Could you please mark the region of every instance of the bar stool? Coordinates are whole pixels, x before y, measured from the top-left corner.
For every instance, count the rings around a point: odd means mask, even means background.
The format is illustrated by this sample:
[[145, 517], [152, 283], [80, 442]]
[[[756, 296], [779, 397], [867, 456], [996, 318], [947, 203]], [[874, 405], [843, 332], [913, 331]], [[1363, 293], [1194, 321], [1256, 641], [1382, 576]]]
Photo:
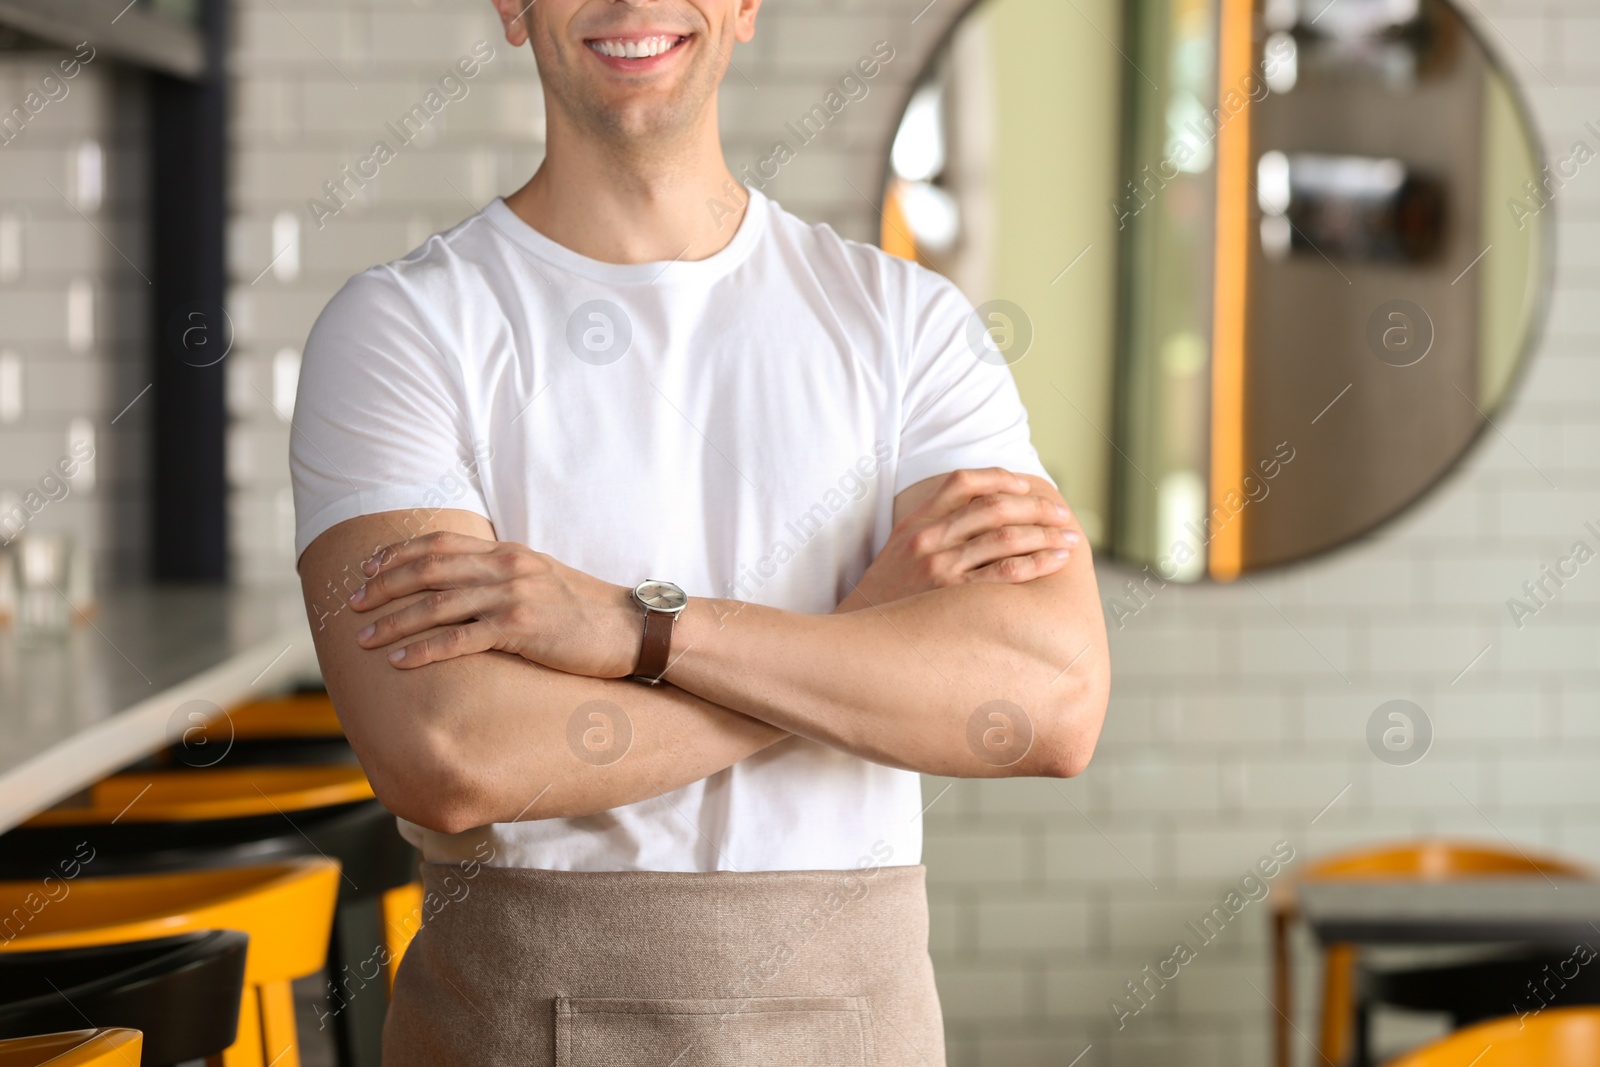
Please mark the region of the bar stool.
[[205, 771], [179, 770], [119, 773], [104, 778], [80, 794], [33, 816], [22, 825], [28, 828], [97, 826], [125, 821], [129, 823], [164, 823], [203, 822], [272, 812], [275, 804], [281, 810], [307, 810], [373, 799], [372, 788], [358, 765], [307, 766], [223, 767]]
[[[93, 872], [113, 874], [201, 868], [310, 855], [337, 859], [344, 869], [328, 955], [332, 1030], [341, 1063], [351, 1067], [375, 1067], [380, 1061], [383, 1022], [395, 972], [422, 917], [416, 850], [397, 833], [393, 816], [374, 799], [369, 782], [358, 765], [225, 767], [118, 774], [107, 778], [68, 805], [45, 811], [0, 839], [0, 877], [23, 878], [47, 869], [52, 860], [81, 847], [94, 850]], [[382, 974], [382, 987], [376, 996], [365, 990]]]
[[[169, 768], [312, 763], [357, 763], [356, 756], [346, 740], [332, 702], [325, 689], [309, 687], [285, 694], [238, 705], [221, 716], [187, 729], [180, 743], [157, 755], [151, 769]], [[410, 877], [382, 891], [378, 920], [385, 934], [386, 984], [391, 990], [399, 964], [419, 924], [424, 892], [414, 870], [421, 857], [406, 844]], [[349, 868], [353, 858], [340, 856]]]
[[[164, 754], [165, 765], [205, 766], [209, 756], [198, 755], [209, 745], [213, 751], [225, 751], [214, 765], [225, 766], [273, 764], [357, 762], [326, 689], [308, 687], [286, 694], [242, 704], [228, 710], [223, 718], [213, 719], [187, 732], [181, 746], [174, 746]], [[388, 960], [386, 983], [392, 991], [393, 979], [422, 915], [423, 889], [414, 872], [420, 857], [407, 845], [406, 864], [412, 876], [382, 891], [379, 920], [384, 933]], [[353, 865], [351, 856], [340, 855], [348, 870]]]
[[[243, 704], [228, 710], [225, 715], [187, 730], [181, 742], [159, 755], [159, 768], [311, 763], [357, 763], [325, 688], [304, 688], [293, 692]], [[387, 984], [392, 989], [394, 976], [420, 918], [423, 901], [422, 883], [414, 877], [419, 855], [409, 849], [407, 863], [413, 876], [382, 892], [380, 923], [386, 932]], [[341, 856], [348, 869], [352, 857]]]
[[324, 965], [339, 880], [339, 866], [332, 860], [299, 858], [266, 865], [140, 875], [110, 875], [73, 879], [66, 894], [41, 896], [39, 880], [0, 883], [0, 916], [13, 917], [16, 928], [9, 941], [0, 941], [0, 953], [78, 948], [214, 929], [240, 930], [250, 936], [235, 1042], [212, 1061], [222, 1067], [299, 1067], [298, 1043], [290, 982], [318, 972]]
[[47, 951], [0, 953], [0, 1038], [18, 1039], [45, 1031], [66, 1031], [88, 1020], [144, 1034], [143, 1063], [159, 1067], [216, 1055], [235, 1042], [246, 968], [248, 935], [236, 930], [210, 930], [172, 937]]
[[208, 721], [188, 725], [177, 743], [152, 759], [150, 769], [187, 766], [202, 769], [217, 766], [312, 763], [356, 763], [355, 753], [349, 746], [328, 695], [322, 690], [299, 692], [241, 704]]
[[139, 1067], [141, 1060], [141, 1034], [135, 1030], [107, 1028], [81, 1030], [26, 1037], [0, 1041], [0, 1067], [129, 1067]]

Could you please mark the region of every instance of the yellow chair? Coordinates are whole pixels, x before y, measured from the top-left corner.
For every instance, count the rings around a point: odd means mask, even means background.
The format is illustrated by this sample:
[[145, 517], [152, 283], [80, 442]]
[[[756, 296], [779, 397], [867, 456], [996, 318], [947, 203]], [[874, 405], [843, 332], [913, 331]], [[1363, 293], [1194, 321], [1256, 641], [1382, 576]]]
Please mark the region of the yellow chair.
[[36, 815], [22, 824], [28, 828], [99, 825], [113, 821], [128, 823], [156, 823], [226, 819], [278, 812], [297, 812], [373, 799], [374, 793], [362, 769], [356, 765], [293, 765], [118, 773], [101, 780], [84, 793]]
[[291, 694], [242, 704], [229, 709], [224, 716], [193, 728], [186, 733], [185, 744], [201, 739], [214, 743], [225, 743], [231, 739], [248, 740], [339, 738], [344, 734], [330, 698], [324, 692]]
[[[245, 740], [323, 739], [343, 737], [343, 729], [327, 692], [302, 692], [249, 702], [229, 709], [225, 717], [214, 720], [200, 727], [187, 740], [199, 739], [209, 744], [226, 744], [230, 739]], [[423, 899], [421, 882], [412, 882], [385, 892], [381, 903], [382, 917], [387, 937], [388, 960], [387, 978], [391, 991], [395, 974], [419, 923]]]
[[1600, 1007], [1575, 1007], [1544, 1010], [1536, 1015], [1498, 1019], [1463, 1028], [1438, 1041], [1391, 1060], [1385, 1067], [1562, 1067], [1600, 1067]]
[[[224, 718], [215, 719], [199, 729], [205, 743], [225, 743], [231, 738], [242, 740], [274, 740], [343, 737], [343, 729], [327, 692], [302, 692], [249, 702], [230, 709]], [[423, 889], [419, 880], [387, 891], [382, 895], [381, 908], [388, 952], [387, 982], [391, 990], [401, 960], [419, 925], [423, 900]]]
[[340, 876], [338, 863], [309, 857], [255, 867], [235, 867], [143, 875], [88, 877], [64, 884], [69, 890], [58, 897], [44, 897], [37, 881], [0, 883], [0, 916], [24, 917], [11, 939], [0, 943], [0, 951], [46, 950], [138, 940], [199, 930], [234, 928], [250, 936], [237, 1039], [215, 1062], [223, 1067], [298, 1067], [300, 1061], [290, 982], [318, 972], [324, 966]]
[[423, 914], [424, 892], [421, 882], [412, 882], [387, 891], [383, 894], [381, 902], [382, 917], [388, 951], [388, 965], [386, 971], [387, 988], [392, 996], [395, 978], [403, 956], [420, 927]]
[[0, 1067], [123, 1067], [139, 1067], [143, 1037], [138, 1030], [108, 1028], [82, 1030], [0, 1041]]
[[[391, 993], [399, 965], [422, 919], [423, 890], [416, 878], [415, 852], [393, 833], [393, 818], [376, 805], [371, 785], [359, 765], [314, 763], [127, 771], [107, 777], [76, 796], [31, 818], [9, 836], [13, 853], [25, 848], [40, 860], [71, 853], [78, 838], [60, 836], [76, 828], [104, 827], [114, 821], [125, 835], [144, 827], [141, 843], [163, 824], [184, 823], [191, 832], [210, 822], [197, 851], [226, 849], [229, 834], [249, 835], [252, 841], [265, 832], [261, 818], [298, 853], [312, 849], [343, 862], [352, 882], [365, 891], [344, 893], [345, 898], [377, 896], [374, 936], [382, 939], [386, 993]], [[326, 698], [295, 697], [247, 705], [239, 718], [254, 738], [285, 735], [261, 733], [308, 721], [314, 729], [339, 729]], [[343, 1041], [347, 1026], [361, 1025], [368, 1060], [374, 1057], [383, 1015], [364, 1002], [350, 1013], [337, 1012], [335, 1026]], [[341, 963], [357, 964], [372, 950], [371, 942], [344, 957], [364, 928], [346, 921], [339, 929], [347, 936], [334, 946], [332, 972], [337, 982]], [[155, 851], [179, 846], [158, 834], [146, 847]], [[22, 877], [17, 866], [0, 860], [0, 869]], [[317, 812], [329, 813], [342, 830], [332, 828]], [[363, 803], [372, 810], [357, 814], [346, 807]], [[106, 841], [90, 834], [95, 846], [107, 850]], [[365, 922], [370, 912], [361, 912], [356, 922]], [[222, 821], [237, 820], [230, 831]]]
[[[1274, 984], [1274, 1054], [1276, 1067], [1289, 1067], [1289, 1021], [1293, 1014], [1289, 930], [1300, 914], [1292, 886], [1311, 882], [1395, 880], [1436, 881], [1465, 878], [1544, 874], [1574, 877], [1592, 877], [1591, 870], [1573, 861], [1475, 842], [1422, 839], [1350, 851], [1315, 861], [1274, 898], [1272, 929]], [[1337, 1066], [1347, 1062], [1353, 1047], [1357, 946], [1333, 943], [1323, 948], [1323, 979], [1318, 1062]]]
[[[279, 813], [287, 814], [375, 799], [370, 783], [359, 766], [342, 764], [225, 768], [125, 773], [109, 776], [71, 800], [33, 816], [22, 825], [27, 828], [41, 828], [100, 825], [113, 821], [125, 823], [193, 822]], [[382, 893], [381, 908], [388, 962], [387, 979], [391, 990], [395, 973], [419, 924], [424, 892], [416, 880]]]

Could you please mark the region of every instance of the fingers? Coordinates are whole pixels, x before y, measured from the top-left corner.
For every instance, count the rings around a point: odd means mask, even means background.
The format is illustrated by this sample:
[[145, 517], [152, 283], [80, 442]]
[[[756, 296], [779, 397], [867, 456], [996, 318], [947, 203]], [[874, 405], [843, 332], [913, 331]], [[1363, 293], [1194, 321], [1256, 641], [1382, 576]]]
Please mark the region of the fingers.
[[397, 563], [385, 560], [380, 571], [352, 595], [349, 602], [358, 611], [369, 611], [416, 592], [427, 590], [447, 590], [491, 584], [508, 576], [508, 568], [502, 554], [472, 551], [468, 552], [436, 552], [411, 556], [408, 561]]
[[1063, 549], [1047, 549], [1024, 555], [1011, 556], [969, 572], [965, 579], [970, 582], [986, 582], [1010, 584], [1019, 584], [1056, 573], [1066, 565], [1070, 553]]
[[974, 571], [1010, 557], [1025, 556], [1057, 549], [1069, 552], [1081, 541], [1081, 535], [1075, 530], [1052, 526], [1018, 525], [1002, 527], [974, 538], [954, 550], [958, 555], [957, 569], [962, 572]]
[[370, 577], [377, 574], [381, 569], [401, 565], [429, 554], [472, 553], [486, 553], [494, 550], [499, 543], [450, 531], [437, 531], [382, 547], [362, 563], [362, 572]]
[[995, 494], [1028, 494], [1032, 487], [1025, 479], [1001, 467], [957, 470], [948, 475], [937, 491], [918, 510], [919, 518], [924, 522], [936, 521], [971, 503], [975, 498]]
[[387, 657], [394, 666], [404, 669], [410, 669], [428, 664], [503, 647], [499, 633], [487, 622], [474, 622], [454, 627], [390, 652]]
[[502, 606], [504, 596], [497, 596], [493, 587], [480, 587], [472, 589], [436, 591], [407, 606], [374, 619], [356, 633], [357, 643], [366, 648], [381, 648], [437, 627], [480, 618]]
[[988, 533], [1010, 526], [1071, 527], [1074, 521], [1071, 511], [1051, 498], [1031, 492], [1025, 495], [991, 494], [976, 498], [950, 516], [945, 522], [944, 539], [947, 547], [956, 547]]

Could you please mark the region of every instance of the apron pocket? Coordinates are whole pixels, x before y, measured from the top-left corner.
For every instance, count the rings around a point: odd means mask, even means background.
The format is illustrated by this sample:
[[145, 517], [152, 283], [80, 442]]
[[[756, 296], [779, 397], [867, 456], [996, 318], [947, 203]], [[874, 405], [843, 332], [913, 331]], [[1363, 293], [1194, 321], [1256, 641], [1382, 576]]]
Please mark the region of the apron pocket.
[[555, 999], [556, 1067], [750, 1067], [754, 1064], [785, 1064], [797, 1067], [866, 1067], [870, 1066], [867, 1015], [869, 1009], [866, 997], [814, 996], [674, 999], [559, 997]]

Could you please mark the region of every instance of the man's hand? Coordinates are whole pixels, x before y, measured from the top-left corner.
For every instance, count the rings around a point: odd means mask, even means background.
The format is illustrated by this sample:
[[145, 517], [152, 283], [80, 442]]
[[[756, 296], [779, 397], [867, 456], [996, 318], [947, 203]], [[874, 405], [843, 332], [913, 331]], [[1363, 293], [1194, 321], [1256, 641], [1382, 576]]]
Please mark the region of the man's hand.
[[633, 672], [638, 656], [640, 612], [628, 589], [596, 578], [522, 545], [483, 539], [453, 532], [435, 532], [384, 548], [362, 564], [369, 580], [349, 601], [357, 612], [371, 611], [411, 594], [432, 590], [431, 595], [375, 619], [356, 634], [360, 646], [370, 649], [391, 645], [442, 625], [450, 629], [392, 650], [387, 657], [395, 666], [409, 669], [438, 661], [490, 650], [507, 652], [567, 673], [597, 678], [620, 678]]
[[835, 613], [857, 610], [939, 588], [972, 582], [1022, 583], [1060, 571], [1082, 536], [1069, 510], [1043, 496], [1035, 494], [1026, 480], [1001, 468], [956, 470], [946, 477], [934, 493], [896, 524], [885, 546]]

